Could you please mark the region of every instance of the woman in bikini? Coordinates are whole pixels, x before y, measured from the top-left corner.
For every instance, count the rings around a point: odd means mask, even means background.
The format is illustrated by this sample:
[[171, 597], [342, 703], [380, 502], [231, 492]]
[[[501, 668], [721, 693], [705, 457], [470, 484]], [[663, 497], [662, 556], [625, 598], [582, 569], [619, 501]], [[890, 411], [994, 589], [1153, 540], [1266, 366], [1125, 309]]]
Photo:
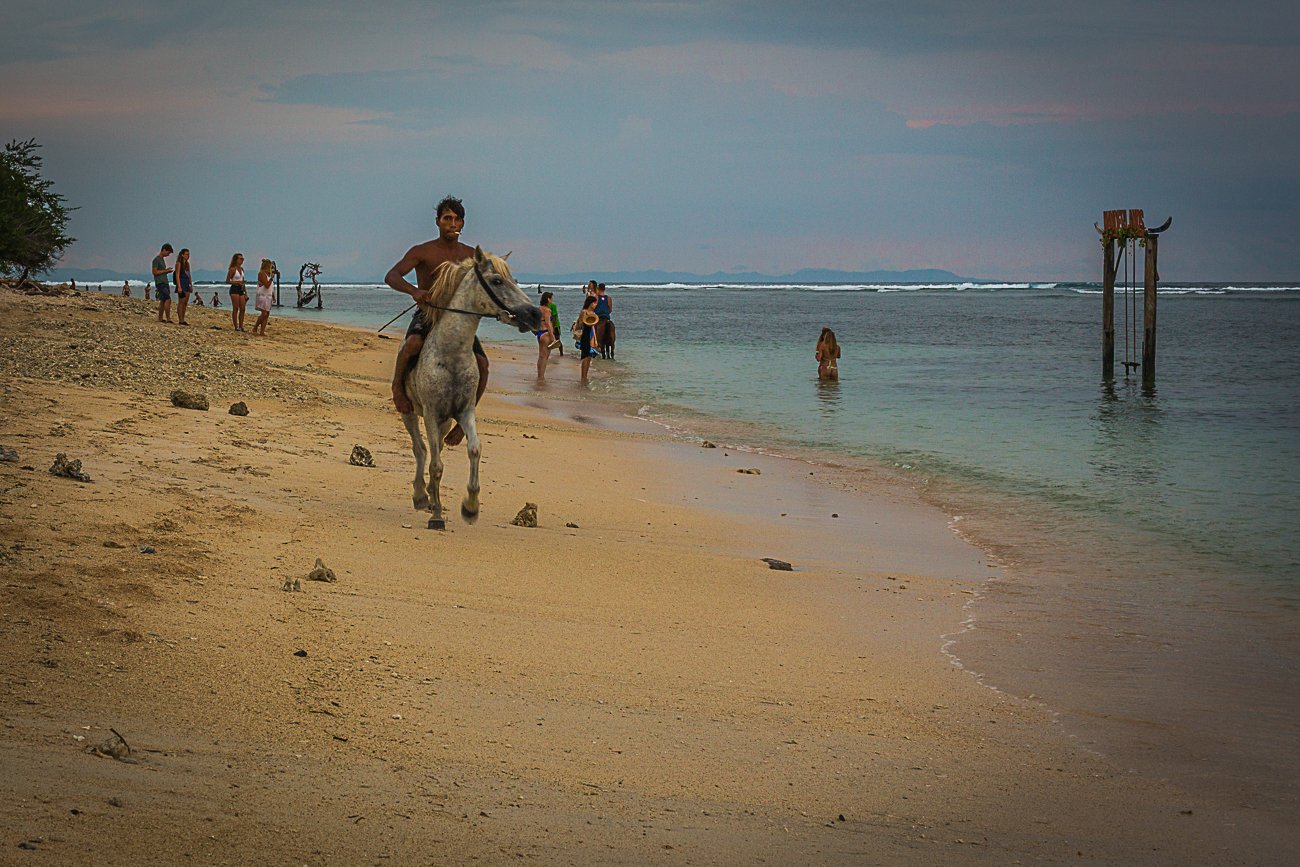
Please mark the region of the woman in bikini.
[[544, 292], [541, 297], [539, 306], [542, 311], [542, 330], [533, 330], [538, 346], [537, 373], [537, 381], [543, 381], [552, 345], [556, 338], [552, 330], [549, 302], [552, 296], [552, 292]]
[[241, 253], [236, 253], [232, 257], [225, 282], [229, 283], [229, 292], [231, 303], [232, 324], [237, 331], [244, 331], [244, 319], [247, 295], [243, 265], [244, 257]]
[[824, 327], [816, 345], [815, 356], [818, 362], [818, 374], [819, 380], [838, 380], [838, 360], [840, 356], [840, 349], [833, 331], [829, 327]]

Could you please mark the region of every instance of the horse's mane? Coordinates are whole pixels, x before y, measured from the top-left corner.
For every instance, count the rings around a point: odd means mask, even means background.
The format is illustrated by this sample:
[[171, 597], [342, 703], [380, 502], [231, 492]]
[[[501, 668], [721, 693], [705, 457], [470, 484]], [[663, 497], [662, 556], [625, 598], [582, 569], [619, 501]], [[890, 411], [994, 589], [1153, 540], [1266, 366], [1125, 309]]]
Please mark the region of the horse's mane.
[[[444, 311], [436, 308], [448, 306], [451, 297], [467, 273], [474, 265], [474, 259], [470, 257], [458, 262], [444, 262], [438, 266], [435, 282], [431, 288], [429, 303], [437, 306], [431, 310], [430, 322], [436, 323]], [[508, 265], [504, 259], [484, 250], [484, 259], [495, 271], [508, 279], [513, 279]]]

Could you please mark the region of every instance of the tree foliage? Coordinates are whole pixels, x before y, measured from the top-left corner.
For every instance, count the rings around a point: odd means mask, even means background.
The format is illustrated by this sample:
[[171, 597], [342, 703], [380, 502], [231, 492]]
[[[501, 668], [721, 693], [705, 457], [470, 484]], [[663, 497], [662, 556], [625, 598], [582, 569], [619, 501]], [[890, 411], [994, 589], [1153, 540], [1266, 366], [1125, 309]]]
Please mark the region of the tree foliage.
[[63, 197], [52, 191], [53, 182], [41, 176], [42, 159], [36, 152], [40, 145], [33, 139], [25, 141], [11, 140], [0, 154], [0, 274], [21, 274], [21, 279], [50, 270], [60, 260], [64, 250], [76, 240], [66, 234], [66, 227], [72, 208], [66, 207]]

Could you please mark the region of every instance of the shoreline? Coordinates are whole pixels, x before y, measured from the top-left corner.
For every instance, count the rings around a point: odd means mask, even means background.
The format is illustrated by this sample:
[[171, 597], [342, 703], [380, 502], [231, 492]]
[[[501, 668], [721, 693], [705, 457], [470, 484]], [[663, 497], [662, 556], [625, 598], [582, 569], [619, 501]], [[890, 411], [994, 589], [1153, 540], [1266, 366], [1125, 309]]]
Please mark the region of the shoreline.
[[[384, 397], [394, 343], [294, 320], [259, 342], [208, 329], [211, 309], [166, 346], [126, 298], [20, 299], [0, 289], [0, 301], [21, 359], [5, 356], [6, 373], [0, 445], [20, 448], [22, 464], [0, 463], [6, 583], [4, 720], [11, 734], [2, 750], [6, 824], [64, 859], [125, 863], [160, 849], [232, 864], [253, 848], [271, 861], [418, 860], [432, 850], [453, 861], [529, 854], [560, 862], [717, 860], [952, 862], [1127, 860], [1140, 851], [1157, 860], [1263, 860], [1288, 835], [1175, 786], [1131, 775], [1071, 744], [1042, 710], [980, 686], [939, 651], [985, 577], [980, 553], [958, 541], [942, 514], [896, 493], [837, 490], [789, 459], [710, 450], [548, 413], [501, 397], [512, 348], [493, 350], [494, 382], [483, 402], [484, 519], [432, 537], [409, 506], [409, 446]], [[214, 410], [198, 414], [169, 406], [167, 371], [200, 353]], [[112, 723], [143, 751], [140, 767], [87, 756], [75, 735], [97, 740]], [[81, 368], [50, 386], [32, 338], [77, 345]], [[167, 362], [125, 371], [113, 342], [128, 330]], [[96, 482], [84, 486], [43, 472], [55, 447], [85, 461]], [[304, 575], [317, 555], [338, 572], [339, 581], [284, 594], [281, 579]], [[527, 497], [538, 502], [544, 519], [535, 531], [507, 523]], [[794, 573], [773, 572], [755, 559], [803, 548]], [[374, 452], [377, 471], [346, 465], [353, 440]], [[249, 394], [249, 419], [225, 415], [224, 400]], [[463, 461], [452, 455], [445, 484], [454, 493], [464, 477]]]

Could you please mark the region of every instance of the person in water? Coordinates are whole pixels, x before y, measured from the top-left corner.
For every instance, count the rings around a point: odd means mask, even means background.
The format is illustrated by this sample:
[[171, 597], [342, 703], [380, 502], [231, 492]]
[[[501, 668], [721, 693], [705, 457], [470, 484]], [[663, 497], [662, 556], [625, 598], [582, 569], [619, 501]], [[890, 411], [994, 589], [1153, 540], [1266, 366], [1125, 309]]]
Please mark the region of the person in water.
[[[448, 195], [437, 205], [436, 214], [439, 237], [414, 246], [391, 268], [385, 278], [385, 283], [395, 290], [409, 295], [417, 302], [428, 302], [440, 266], [446, 263], [457, 263], [474, 256], [474, 249], [459, 240], [465, 224], [465, 209], [460, 199]], [[413, 406], [405, 391], [403, 380], [408, 366], [416, 359], [433, 324], [422, 307], [417, 307], [397, 356], [392, 381], [392, 399], [397, 410], [404, 415], [413, 411]], [[486, 391], [489, 371], [488, 360], [476, 335], [472, 346], [479, 373], [476, 403]], [[443, 439], [447, 446], [457, 446], [464, 438], [464, 432], [456, 424]], [[414, 285], [405, 278], [414, 269], [418, 285]]]
[[833, 331], [828, 327], [823, 327], [816, 346], [815, 355], [818, 362], [818, 374], [819, 380], [838, 380], [838, 360], [840, 356], [840, 349]]
[[551, 348], [556, 342], [556, 334], [552, 329], [551, 309], [549, 303], [552, 296], [552, 292], [546, 292], [541, 295], [539, 307], [542, 311], [541, 329], [533, 331], [538, 347], [537, 370], [537, 380], [543, 382]]

